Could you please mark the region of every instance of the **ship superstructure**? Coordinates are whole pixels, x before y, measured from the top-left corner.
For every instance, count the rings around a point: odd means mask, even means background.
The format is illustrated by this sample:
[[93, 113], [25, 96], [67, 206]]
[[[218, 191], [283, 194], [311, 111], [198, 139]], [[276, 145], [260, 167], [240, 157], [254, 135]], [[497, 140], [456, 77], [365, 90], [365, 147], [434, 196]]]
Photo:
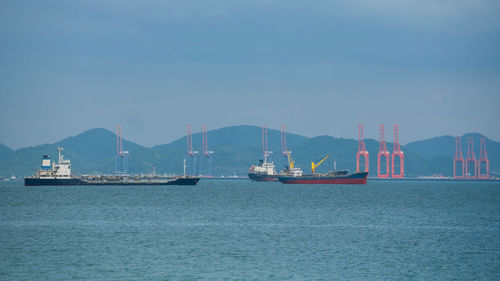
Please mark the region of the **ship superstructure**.
[[58, 147], [58, 162], [51, 161], [50, 155], [43, 155], [42, 165], [40, 169], [36, 172], [36, 176], [41, 178], [45, 178], [56, 179], [56, 178], [63, 179], [67, 179], [71, 178], [71, 161], [67, 159], [64, 159], [64, 156], [62, 152], [64, 150], [63, 147]]
[[249, 170], [248, 175], [251, 180], [256, 181], [277, 181], [279, 176], [279, 175], [275, 170], [275, 166], [273, 162], [268, 160], [269, 154], [267, 150], [264, 155], [264, 159], [263, 160], [259, 160], [259, 164], [257, 166], [253, 165], [252, 166]]

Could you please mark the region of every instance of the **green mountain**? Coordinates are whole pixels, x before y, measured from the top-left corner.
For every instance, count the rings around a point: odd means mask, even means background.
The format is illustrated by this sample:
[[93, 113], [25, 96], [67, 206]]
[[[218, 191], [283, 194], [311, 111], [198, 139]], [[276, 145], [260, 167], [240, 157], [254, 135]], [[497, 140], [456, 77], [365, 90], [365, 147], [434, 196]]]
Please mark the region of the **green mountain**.
[[[57, 146], [63, 146], [65, 156], [72, 161], [72, 169], [75, 174], [89, 173], [93, 172], [110, 173], [114, 172], [116, 148], [116, 134], [104, 129], [92, 129], [76, 136], [67, 138], [55, 143], [23, 148], [13, 151], [7, 147], [0, 145], [0, 176], [9, 176], [13, 173], [19, 177], [29, 175], [40, 165], [41, 155], [50, 154], [53, 159], [57, 159]], [[215, 151], [212, 160], [212, 174], [217, 175], [245, 175], [251, 165], [256, 164], [262, 155], [262, 128], [255, 126], [233, 126], [209, 131], [208, 136], [209, 149]], [[316, 171], [322, 172], [332, 170], [334, 161], [338, 169], [355, 170], [356, 162], [357, 140], [323, 136], [309, 138], [297, 134], [287, 133], [287, 144], [297, 165], [307, 172], [310, 171], [311, 161], [317, 162], [326, 155], [331, 155]], [[405, 174], [409, 176], [438, 174], [452, 175], [452, 162], [455, 146], [454, 137], [444, 136], [410, 143], [402, 148], [405, 154]], [[186, 151], [186, 136], [170, 143], [148, 148], [123, 139], [123, 149], [129, 152], [129, 172], [134, 173], [150, 173], [155, 165], [157, 173], [170, 173], [181, 174]], [[277, 166], [283, 167], [287, 162], [285, 158], [280, 157], [280, 130], [268, 129], [269, 149], [273, 151], [271, 158]], [[500, 174], [500, 165], [496, 164], [500, 158], [500, 143], [486, 139], [486, 144], [491, 165], [490, 167], [492, 174]], [[366, 138], [365, 143], [370, 155], [370, 170], [373, 176], [377, 171], [377, 155], [379, 147], [378, 141]], [[202, 165], [206, 173], [208, 164], [201, 156], [202, 133], [194, 133], [193, 138], [193, 149], [199, 151], [195, 164], [199, 172]], [[477, 155], [479, 158], [479, 134], [469, 134], [462, 137], [463, 154], [466, 154], [466, 136], [473, 136]], [[188, 170], [193, 167], [193, 158], [187, 158]], [[387, 143], [388, 150], [392, 151], [393, 144]]]
[[0, 159], [3, 159], [9, 156], [13, 151], [8, 147], [2, 144], [0, 144]]

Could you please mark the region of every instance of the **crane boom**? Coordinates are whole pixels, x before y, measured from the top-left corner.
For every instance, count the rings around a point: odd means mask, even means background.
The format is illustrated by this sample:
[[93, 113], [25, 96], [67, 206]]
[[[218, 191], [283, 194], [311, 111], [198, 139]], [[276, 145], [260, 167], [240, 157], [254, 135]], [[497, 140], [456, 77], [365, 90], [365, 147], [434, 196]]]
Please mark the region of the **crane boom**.
[[315, 173], [315, 168], [316, 168], [322, 163], [330, 156], [328, 155], [325, 157], [320, 161], [316, 164], [313, 162], [311, 162], [311, 167], [312, 173]]
[[294, 167], [294, 162], [292, 158], [291, 157], [291, 153], [288, 149], [287, 154], [288, 161], [289, 167], [289, 169], [293, 169]]

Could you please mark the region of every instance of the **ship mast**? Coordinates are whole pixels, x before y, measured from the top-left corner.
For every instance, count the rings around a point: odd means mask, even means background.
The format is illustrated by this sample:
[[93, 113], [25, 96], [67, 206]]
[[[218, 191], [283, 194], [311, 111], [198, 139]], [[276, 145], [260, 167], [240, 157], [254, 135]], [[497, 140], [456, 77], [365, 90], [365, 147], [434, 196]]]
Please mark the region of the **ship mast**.
[[64, 150], [63, 147], [59, 147], [58, 145], [58, 163], [61, 164], [62, 164], [64, 160], [64, 155], [63, 157], [62, 151]]

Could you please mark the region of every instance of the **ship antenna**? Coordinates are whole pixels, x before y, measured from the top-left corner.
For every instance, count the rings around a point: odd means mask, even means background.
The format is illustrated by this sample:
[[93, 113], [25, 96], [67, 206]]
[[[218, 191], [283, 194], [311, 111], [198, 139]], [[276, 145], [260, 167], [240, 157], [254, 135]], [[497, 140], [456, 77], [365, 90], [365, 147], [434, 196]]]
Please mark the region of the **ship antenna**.
[[63, 158], [62, 151], [64, 150], [63, 147], [59, 147], [58, 145], [58, 155], [59, 157], [58, 162], [61, 163], [63, 162]]

